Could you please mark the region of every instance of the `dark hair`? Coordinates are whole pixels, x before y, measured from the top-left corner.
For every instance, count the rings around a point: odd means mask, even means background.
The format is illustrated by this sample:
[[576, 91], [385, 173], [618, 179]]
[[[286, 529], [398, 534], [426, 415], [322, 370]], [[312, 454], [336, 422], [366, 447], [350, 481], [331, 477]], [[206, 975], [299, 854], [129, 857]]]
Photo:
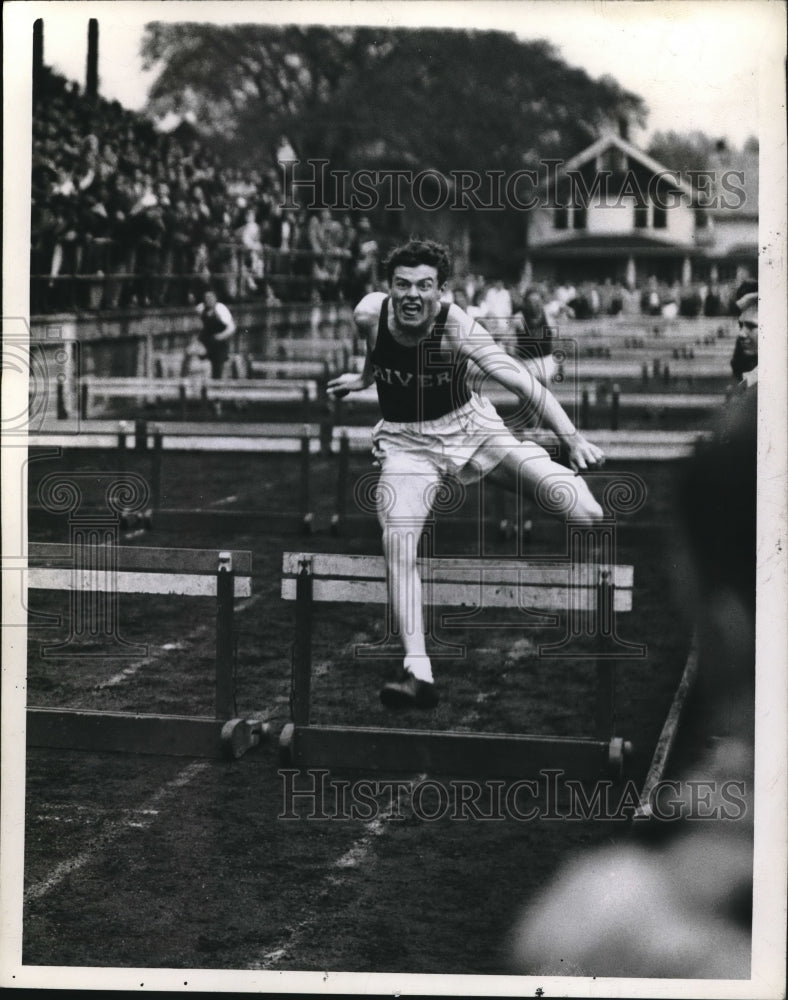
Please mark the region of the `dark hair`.
[[748, 278], [742, 281], [736, 290], [733, 300], [737, 301], [742, 298], [745, 294], [749, 294], [758, 291], [758, 283], [756, 279]]
[[395, 269], [400, 266], [409, 267], [415, 267], [424, 264], [434, 267], [437, 272], [438, 283], [442, 286], [448, 278], [451, 270], [451, 258], [447, 247], [434, 241], [428, 240], [411, 239], [408, 243], [395, 248], [388, 257], [385, 264], [387, 278], [390, 284]]
[[733, 299], [733, 305], [732, 312], [737, 315], [741, 312], [736, 304], [746, 295], [758, 292], [758, 281], [751, 278], [747, 278], [742, 281], [736, 290]]

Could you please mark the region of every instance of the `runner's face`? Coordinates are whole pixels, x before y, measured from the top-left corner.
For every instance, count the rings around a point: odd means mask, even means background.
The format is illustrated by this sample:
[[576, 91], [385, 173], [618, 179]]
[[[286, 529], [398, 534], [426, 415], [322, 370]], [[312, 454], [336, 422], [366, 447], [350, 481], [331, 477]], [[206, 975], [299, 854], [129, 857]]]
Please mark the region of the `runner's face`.
[[415, 330], [427, 326], [436, 318], [440, 309], [441, 287], [438, 280], [437, 269], [430, 265], [423, 264], [413, 267], [398, 266], [394, 271], [391, 284], [391, 296], [397, 327], [407, 330]]

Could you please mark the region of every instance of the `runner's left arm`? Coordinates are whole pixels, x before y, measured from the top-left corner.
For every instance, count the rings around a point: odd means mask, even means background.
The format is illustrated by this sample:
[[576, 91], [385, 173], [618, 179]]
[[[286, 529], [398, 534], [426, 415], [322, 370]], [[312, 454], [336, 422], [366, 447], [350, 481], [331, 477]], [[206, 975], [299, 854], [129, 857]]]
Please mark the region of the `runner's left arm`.
[[447, 335], [458, 355], [473, 363], [488, 377], [493, 379], [539, 413], [541, 423], [551, 430], [565, 442], [569, 451], [570, 464], [578, 471], [604, 464], [604, 454], [598, 447], [587, 440], [576, 428], [553, 394], [517, 359], [506, 353], [487, 331], [456, 306], [451, 305], [447, 321]]

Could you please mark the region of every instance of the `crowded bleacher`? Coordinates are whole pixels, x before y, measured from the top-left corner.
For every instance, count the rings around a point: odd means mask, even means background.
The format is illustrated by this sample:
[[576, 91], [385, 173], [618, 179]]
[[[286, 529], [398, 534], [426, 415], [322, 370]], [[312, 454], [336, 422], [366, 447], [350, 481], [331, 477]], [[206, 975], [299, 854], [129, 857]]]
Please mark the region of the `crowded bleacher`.
[[114, 309], [132, 306], [183, 306], [198, 301], [208, 283], [228, 302], [256, 298], [297, 301], [350, 299], [377, 280], [376, 248], [367, 220], [283, 210], [278, 168], [273, 161], [245, 170], [226, 166], [186, 122], [172, 134], [158, 132], [151, 121], [113, 101], [88, 101], [78, 88], [45, 68], [36, 91], [33, 120], [31, 288], [33, 314], [68, 309], [87, 310]]

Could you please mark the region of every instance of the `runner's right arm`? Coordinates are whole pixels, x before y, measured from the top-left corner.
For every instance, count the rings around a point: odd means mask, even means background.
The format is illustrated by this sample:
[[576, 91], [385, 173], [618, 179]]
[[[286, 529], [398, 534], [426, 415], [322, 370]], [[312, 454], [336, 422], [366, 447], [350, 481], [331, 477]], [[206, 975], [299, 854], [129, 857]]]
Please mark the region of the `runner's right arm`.
[[352, 392], [362, 390], [374, 383], [371, 357], [375, 342], [381, 306], [386, 296], [379, 292], [372, 292], [365, 296], [355, 308], [353, 316], [356, 327], [366, 344], [366, 353], [364, 366], [361, 373], [351, 372], [337, 376], [327, 384], [327, 394], [333, 398], [340, 398]]

